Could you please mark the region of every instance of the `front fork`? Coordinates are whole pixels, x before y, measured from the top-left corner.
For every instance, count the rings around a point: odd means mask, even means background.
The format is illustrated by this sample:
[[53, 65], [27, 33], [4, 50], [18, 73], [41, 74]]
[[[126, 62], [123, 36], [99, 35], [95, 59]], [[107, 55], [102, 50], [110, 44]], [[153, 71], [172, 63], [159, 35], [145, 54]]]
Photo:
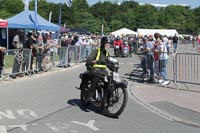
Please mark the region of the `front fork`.
[[103, 102], [105, 106], [106, 105], [109, 103], [110, 104], [113, 98], [113, 95], [114, 85], [111, 80], [111, 79], [109, 79], [109, 81], [110, 82], [104, 83], [108, 85], [105, 85], [104, 90], [105, 93], [104, 94]]

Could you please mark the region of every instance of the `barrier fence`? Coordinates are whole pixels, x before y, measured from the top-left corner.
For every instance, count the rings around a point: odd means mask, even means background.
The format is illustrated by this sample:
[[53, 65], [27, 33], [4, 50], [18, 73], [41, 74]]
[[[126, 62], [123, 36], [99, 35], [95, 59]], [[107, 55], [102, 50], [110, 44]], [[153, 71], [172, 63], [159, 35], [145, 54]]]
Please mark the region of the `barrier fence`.
[[41, 51], [37, 49], [37, 53], [34, 57], [34, 55], [31, 49], [17, 49], [7, 50], [6, 53], [2, 53], [4, 58], [2, 61], [4, 65], [0, 64], [0, 81], [9, 80], [10, 80], [16, 76], [21, 76], [28, 75], [30, 76], [35, 74], [41, 71], [46, 71], [59, 70], [60, 67], [69, 67], [71, 62], [72, 63], [80, 63], [86, 60], [87, 57], [93, 49], [97, 49], [99, 47], [85, 46], [70, 46], [66, 47], [61, 47], [57, 48], [55, 47], [45, 50], [41, 50]]
[[[169, 80], [174, 83], [177, 87], [177, 89], [180, 89], [181, 86], [184, 85], [188, 88], [186, 84], [191, 84], [200, 85], [200, 54], [194, 53], [177, 53], [169, 52], [168, 54], [169, 58], [166, 61], [159, 64], [157, 69], [159, 69], [163, 68], [162, 65], [163, 67], [165, 62], [166, 64], [166, 72], [167, 80]], [[156, 65], [154, 60], [154, 78], [157, 83], [159, 78], [160, 80], [161, 78], [161, 77], [160, 73], [157, 76], [156, 69]], [[146, 72], [147, 70], [149, 71], [150, 69], [148, 65], [146, 65]], [[148, 64], [149, 59], [146, 59], [146, 64]], [[147, 73], [149, 78], [150, 73], [151, 72]], [[142, 65], [142, 60], [141, 62], [141, 67]], [[163, 54], [162, 52], [161, 54]]]
[[200, 54], [188, 53], [178, 53], [177, 55], [176, 53], [175, 62], [176, 60], [175, 68], [176, 66], [175, 72], [176, 82], [186, 83], [193, 84], [198, 84], [199, 86], [200, 82]]
[[[200, 45], [199, 47], [198, 41], [192, 41], [186, 40], [182, 40], [178, 43], [177, 48], [180, 52], [184, 52], [199, 53], [200, 52], [199, 49]], [[173, 46], [172, 47], [173, 49]]]

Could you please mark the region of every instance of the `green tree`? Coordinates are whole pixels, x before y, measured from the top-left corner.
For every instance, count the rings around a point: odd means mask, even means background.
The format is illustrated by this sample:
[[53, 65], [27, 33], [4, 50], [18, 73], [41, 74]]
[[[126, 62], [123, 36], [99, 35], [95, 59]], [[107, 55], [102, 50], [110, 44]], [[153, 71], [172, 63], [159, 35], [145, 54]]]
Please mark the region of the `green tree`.
[[[70, 28], [78, 27], [83, 28], [95, 33], [101, 33], [101, 25], [104, 24], [104, 32], [109, 33], [115, 30], [125, 27], [136, 31], [139, 28], [158, 28], [173, 29], [177, 29], [179, 33], [190, 34], [198, 34], [200, 31], [200, 7], [194, 9], [190, 9], [190, 7], [176, 6], [169, 6], [165, 8], [158, 9], [151, 5], [146, 4], [141, 6], [137, 2], [133, 1], [125, 1], [120, 5], [107, 1], [103, 2], [99, 2], [91, 6], [88, 5], [87, 0], [73, 0], [72, 7], [69, 8], [65, 3], [62, 3], [62, 12], [61, 25], [66, 24]], [[0, 0], [1, 5], [0, 6], [0, 18], [6, 19], [15, 15], [19, 13], [24, 10], [24, 3], [20, 0]], [[52, 11], [52, 17], [51, 22], [57, 24], [59, 19], [60, 11], [60, 3], [56, 4], [51, 2], [51, 4], [45, 0], [38, 0], [38, 13], [43, 17], [48, 20], [50, 11]], [[34, 0], [31, 0], [29, 9], [34, 11]]]
[[165, 28], [173, 29], [177, 29], [180, 33], [192, 33], [194, 29], [194, 24], [193, 26], [194, 21], [193, 16], [194, 16], [192, 12], [189, 8], [190, 7], [176, 6], [169, 6], [164, 9], [160, 11], [160, 14], [158, 20], [159, 20], [159, 24], [163, 26]]
[[193, 13], [194, 17], [194, 23], [195, 27], [196, 31], [195, 29], [196, 34], [200, 34], [200, 5], [198, 8], [194, 9]]
[[157, 26], [157, 22], [156, 15], [155, 15], [157, 11], [155, 7], [147, 4], [145, 5], [139, 6], [138, 10], [137, 8], [136, 17], [136, 24], [137, 28], [150, 28], [155, 26], [156, 24]]
[[0, 13], [0, 18], [1, 18], [5, 19], [15, 15], [18, 13], [19, 13], [24, 9], [24, 5], [22, 1], [23, 0], [13, 0], [15, 1], [11, 0], [0, 0], [0, 10], [1, 8]]

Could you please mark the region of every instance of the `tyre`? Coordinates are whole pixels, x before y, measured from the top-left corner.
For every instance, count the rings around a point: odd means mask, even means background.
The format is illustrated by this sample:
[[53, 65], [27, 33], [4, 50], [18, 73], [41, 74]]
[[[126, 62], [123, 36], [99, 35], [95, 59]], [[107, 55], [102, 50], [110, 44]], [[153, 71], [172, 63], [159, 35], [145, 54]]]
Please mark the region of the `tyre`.
[[81, 90], [80, 96], [81, 100], [81, 104], [85, 107], [89, 106], [90, 104], [90, 102], [87, 102], [85, 101], [86, 97], [85, 98], [86, 93], [85, 95], [86, 91], [85, 90]]
[[127, 89], [122, 86], [117, 86], [115, 89], [113, 96], [111, 96], [109, 92], [107, 99], [107, 103], [105, 103], [104, 110], [105, 115], [112, 118], [117, 118], [124, 110], [127, 104], [128, 98], [128, 96]]
[[87, 79], [84, 80], [83, 79], [80, 85], [81, 94], [80, 92], [80, 94], [81, 104], [86, 107], [87, 106], [89, 106], [90, 102], [86, 102], [86, 97], [88, 92], [87, 91], [91, 84], [89, 80]]
[[116, 52], [116, 57], [119, 57], [119, 52]]

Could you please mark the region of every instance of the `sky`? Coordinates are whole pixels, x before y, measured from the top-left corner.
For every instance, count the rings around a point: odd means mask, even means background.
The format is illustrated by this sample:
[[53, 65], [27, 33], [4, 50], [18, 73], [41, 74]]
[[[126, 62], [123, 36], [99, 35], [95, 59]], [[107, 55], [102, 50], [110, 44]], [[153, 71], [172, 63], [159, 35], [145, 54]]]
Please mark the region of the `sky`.
[[[134, 0], [135, 1], [139, 3], [143, 3], [154, 4], [186, 4], [192, 8], [195, 8], [200, 6], [200, 0]], [[99, 1], [116, 1], [120, 2], [127, 1], [125, 0], [87, 0], [89, 5], [92, 5], [98, 2]], [[67, 0], [48, 0], [46, 1], [56, 2], [54, 3], [59, 3], [61, 1], [63, 2]], [[133, 1], [133, 0], [126, 0], [128, 1]]]

